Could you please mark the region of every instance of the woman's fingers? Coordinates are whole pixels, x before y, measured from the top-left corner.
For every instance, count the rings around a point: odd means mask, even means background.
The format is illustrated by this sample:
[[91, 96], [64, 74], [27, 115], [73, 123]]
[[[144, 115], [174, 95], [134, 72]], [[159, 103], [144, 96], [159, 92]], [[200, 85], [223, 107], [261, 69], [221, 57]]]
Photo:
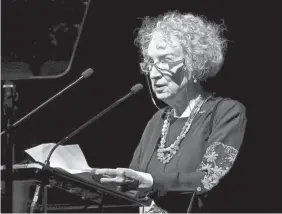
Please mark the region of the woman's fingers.
[[124, 183], [125, 179], [124, 177], [115, 177], [113, 178], [101, 178], [100, 181], [102, 183], [116, 183], [120, 184]]
[[105, 168], [101, 169], [94, 169], [92, 170], [92, 174], [98, 175], [102, 175], [103, 176], [100, 180], [101, 183], [116, 183], [120, 184], [127, 183], [132, 183], [133, 180], [135, 180], [139, 181], [140, 179], [140, 175], [135, 171], [131, 169], [127, 168], [118, 168], [114, 169], [110, 168]]
[[112, 177], [119, 175], [120, 173], [115, 169], [108, 168], [105, 168], [101, 169], [97, 169], [93, 170], [93, 173], [96, 175], [103, 175], [114, 176]]
[[122, 171], [124, 176], [130, 178], [134, 179], [135, 180], [139, 180], [140, 178], [139, 174], [134, 170], [127, 168], [116, 168], [121, 171]]
[[102, 175], [99, 179], [101, 183], [105, 183], [128, 184], [133, 184], [137, 182], [139, 188], [151, 188], [153, 184], [153, 178], [151, 174], [133, 170], [134, 169], [124, 168], [118, 168], [114, 169], [108, 168], [104, 168], [102, 169], [94, 169], [93, 168], [92, 173], [96, 175]]

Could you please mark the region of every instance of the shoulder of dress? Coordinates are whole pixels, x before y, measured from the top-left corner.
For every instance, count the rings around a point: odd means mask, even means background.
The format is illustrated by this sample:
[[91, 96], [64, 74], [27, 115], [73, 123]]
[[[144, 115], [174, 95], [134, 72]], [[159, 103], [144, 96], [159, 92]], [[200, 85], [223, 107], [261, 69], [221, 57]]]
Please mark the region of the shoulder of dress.
[[209, 100], [207, 104], [208, 104], [207, 108], [211, 110], [209, 111], [213, 111], [216, 107], [218, 111], [222, 112], [231, 111], [229, 110], [244, 113], [245, 113], [246, 109], [245, 105], [241, 102], [237, 100], [227, 97], [213, 97], [213, 98]]

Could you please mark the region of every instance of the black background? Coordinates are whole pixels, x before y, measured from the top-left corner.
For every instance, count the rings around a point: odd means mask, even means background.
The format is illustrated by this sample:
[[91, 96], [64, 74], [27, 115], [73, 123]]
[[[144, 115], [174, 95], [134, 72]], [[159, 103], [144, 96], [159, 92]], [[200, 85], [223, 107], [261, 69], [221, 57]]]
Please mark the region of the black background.
[[[208, 89], [222, 96], [227, 96], [240, 101], [246, 106], [248, 119], [246, 136], [235, 166], [228, 176], [221, 184], [222, 188], [215, 190], [216, 197], [213, 202], [217, 212], [278, 212], [282, 200], [279, 175], [281, 171], [280, 161], [281, 151], [277, 146], [282, 143], [277, 137], [281, 131], [278, 118], [279, 106], [279, 77], [281, 70], [275, 63], [279, 62], [281, 46], [279, 46], [281, 37], [274, 31], [279, 28], [276, 23], [279, 17], [276, 10], [265, 5], [253, 4], [247, 7], [244, 2], [232, 1], [226, 3], [210, 1], [186, 1], [165, 3], [161, 1], [148, 2], [134, 1], [130, 2], [120, 1], [93, 1], [71, 71], [62, 78], [53, 80], [30, 80], [16, 81], [17, 89], [20, 94], [18, 104], [17, 118], [21, 117], [76, 79], [82, 71], [90, 67], [96, 70], [92, 77], [76, 86], [47, 106], [19, 127], [16, 133], [17, 157], [19, 157], [24, 149], [43, 143], [58, 141], [90, 118], [127, 93], [134, 84], [141, 83], [145, 86], [142, 92], [132, 97], [69, 141], [68, 144], [79, 144], [83, 151], [91, 167], [126, 167], [129, 163], [146, 124], [156, 110], [151, 101], [145, 79], [140, 73], [138, 65], [139, 59], [138, 49], [134, 46], [133, 41], [135, 37], [133, 30], [141, 25], [141, 20], [137, 17], [152, 16], [172, 10], [176, 10], [204, 15], [210, 20], [220, 24], [223, 18], [228, 30], [224, 35], [229, 40], [228, 49], [224, 66], [218, 76], [207, 84]], [[2, 127], [6, 123], [2, 113]]]

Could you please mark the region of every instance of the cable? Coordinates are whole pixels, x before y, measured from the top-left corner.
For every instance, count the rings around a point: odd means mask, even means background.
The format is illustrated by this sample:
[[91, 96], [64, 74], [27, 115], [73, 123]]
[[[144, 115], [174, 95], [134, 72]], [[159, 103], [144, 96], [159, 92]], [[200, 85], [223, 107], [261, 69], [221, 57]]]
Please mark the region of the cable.
[[152, 101], [156, 108], [162, 112], [162, 113], [166, 113], [166, 111], [165, 111], [157, 106], [157, 105], [153, 97], [152, 90], [151, 92], [151, 87], [148, 79], [148, 75], [146, 75], [146, 81], [148, 85], [149, 91], [151, 98]]

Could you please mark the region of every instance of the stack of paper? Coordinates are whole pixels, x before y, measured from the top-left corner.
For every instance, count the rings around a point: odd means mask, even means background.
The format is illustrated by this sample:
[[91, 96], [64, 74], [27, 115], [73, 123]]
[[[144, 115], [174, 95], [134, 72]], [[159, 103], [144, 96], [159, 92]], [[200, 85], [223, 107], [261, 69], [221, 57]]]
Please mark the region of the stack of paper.
[[[75, 174], [85, 172], [89, 172], [93, 169], [88, 166], [88, 165], [84, 155], [80, 147], [76, 144], [77, 145], [70, 145], [58, 146], [53, 153], [50, 160], [50, 166], [56, 168], [61, 168], [72, 174]], [[29, 149], [25, 150], [25, 152], [29, 154], [34, 160], [45, 164], [45, 162], [51, 149], [57, 144], [54, 143], [45, 143]]]

